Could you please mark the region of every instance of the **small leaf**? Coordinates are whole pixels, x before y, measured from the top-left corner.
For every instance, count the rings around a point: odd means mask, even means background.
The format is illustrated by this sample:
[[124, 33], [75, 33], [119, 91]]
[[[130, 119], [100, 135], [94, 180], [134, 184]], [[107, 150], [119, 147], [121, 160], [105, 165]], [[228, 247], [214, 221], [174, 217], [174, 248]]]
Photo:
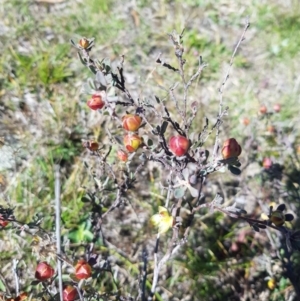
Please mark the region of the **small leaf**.
[[189, 177], [189, 173], [190, 175], [189, 170], [190, 169], [186, 168], [184, 170], [183, 168], [182, 174], [185, 180], [188, 181]]
[[292, 221], [294, 218], [295, 217], [291, 214], [285, 214], [285, 221]]
[[86, 59], [82, 58], [81, 54], [80, 53], [79, 51], [78, 54], [78, 55], [82, 64], [85, 65], [86, 65], [87, 62]]
[[95, 90], [91, 88], [89, 84], [88, 83], [84, 83], [82, 89], [81, 88], [81, 93], [86, 94], [91, 94], [91, 95], [95, 93]]
[[276, 210], [283, 211], [286, 209], [286, 205], [284, 204], [280, 204], [277, 208]]
[[101, 84], [101, 85], [105, 87], [107, 86], [107, 82], [105, 77], [103, 73], [99, 70], [98, 70], [96, 74], [96, 81]]
[[195, 188], [191, 186], [188, 187], [188, 188], [193, 198], [194, 197], [198, 197], [199, 195], [199, 191]]
[[257, 228], [258, 227], [261, 229], [265, 229], [268, 227], [265, 225], [261, 224], [257, 224]]
[[78, 46], [71, 38], [70, 40], [71, 44], [77, 48], [78, 48]]
[[164, 121], [161, 126], [160, 134], [163, 135], [165, 132], [167, 128], [168, 124], [168, 122], [166, 121]]
[[89, 65], [89, 69], [95, 74], [97, 73], [97, 69], [92, 65]]
[[238, 161], [237, 161], [234, 163], [232, 164], [237, 167], [241, 167], [241, 163]]
[[228, 165], [228, 168], [232, 174], [236, 175], [240, 175], [241, 174], [241, 170], [240, 169], [235, 167], [231, 165]]
[[139, 157], [139, 161], [140, 160], [144, 162], [148, 159], [147, 158], [145, 154], [146, 153], [142, 153]]
[[177, 199], [182, 198], [184, 196], [186, 189], [186, 187], [179, 187], [175, 189], [174, 192], [174, 197]]
[[147, 144], [150, 148], [153, 144], [153, 141], [150, 139], [148, 139]]
[[155, 129], [153, 129], [152, 132], [154, 135], [158, 135], [160, 133]]
[[40, 281], [36, 280], [35, 280], [31, 282], [31, 285], [35, 286], [36, 285], [40, 283]]
[[87, 81], [88, 85], [89, 83], [90, 88], [91, 88], [95, 90], [96, 90], [95, 84], [92, 78], [89, 78]]
[[254, 231], [259, 232], [260, 232], [260, 231], [259, 227], [255, 224], [253, 224], [252, 227]]
[[117, 143], [123, 146], [123, 139], [121, 137], [117, 136], [114, 137]]
[[160, 104], [160, 100], [156, 95], [155, 98], [158, 104], [159, 102]]
[[87, 195], [85, 197], [84, 195], [81, 199], [81, 202], [86, 203], [87, 203], [91, 202], [91, 198]]

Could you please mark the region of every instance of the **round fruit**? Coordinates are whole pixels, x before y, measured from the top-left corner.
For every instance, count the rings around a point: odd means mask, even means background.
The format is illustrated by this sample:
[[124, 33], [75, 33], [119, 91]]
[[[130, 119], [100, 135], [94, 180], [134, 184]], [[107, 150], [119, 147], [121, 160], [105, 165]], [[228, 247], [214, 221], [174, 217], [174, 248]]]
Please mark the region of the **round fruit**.
[[235, 138], [230, 138], [224, 142], [221, 153], [222, 153], [223, 159], [228, 159], [234, 157], [238, 157], [241, 153], [242, 150], [240, 145], [237, 142]]
[[124, 136], [124, 144], [128, 152], [134, 152], [139, 148], [143, 141], [142, 138], [135, 134], [128, 134]]
[[261, 105], [259, 109], [259, 112], [264, 115], [265, 114], [267, 113], [267, 107], [265, 105]]
[[94, 94], [91, 99], [87, 101], [87, 105], [88, 105], [90, 109], [95, 110], [102, 109], [104, 107], [105, 103], [105, 101], [103, 99], [103, 95], [98, 94]]
[[122, 124], [124, 129], [128, 131], [133, 131], [131, 132], [137, 131], [141, 124], [142, 120], [142, 118], [140, 116], [131, 114], [126, 114], [122, 119]]
[[84, 260], [82, 259], [80, 260], [79, 260], [75, 267], [75, 274], [76, 278], [80, 280], [82, 279], [86, 279], [90, 277], [91, 275], [92, 270], [91, 266]]
[[184, 155], [187, 153], [190, 146], [190, 142], [186, 137], [179, 135], [175, 136], [172, 136], [169, 141], [169, 148], [174, 155], [179, 157]]
[[54, 273], [54, 269], [46, 262], [41, 262], [36, 266], [35, 278], [41, 281], [44, 281], [49, 279], [53, 277]]
[[64, 287], [63, 292], [63, 301], [73, 301], [77, 298], [78, 294], [77, 289], [74, 287], [70, 285], [68, 285]]

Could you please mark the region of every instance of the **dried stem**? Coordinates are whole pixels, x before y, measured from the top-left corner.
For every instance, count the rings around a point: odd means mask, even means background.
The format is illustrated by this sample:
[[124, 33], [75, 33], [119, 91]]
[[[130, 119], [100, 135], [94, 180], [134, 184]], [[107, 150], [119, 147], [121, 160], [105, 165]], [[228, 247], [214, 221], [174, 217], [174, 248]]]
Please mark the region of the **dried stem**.
[[62, 263], [60, 258], [61, 256], [61, 225], [60, 221], [61, 217], [60, 193], [60, 172], [59, 167], [57, 164], [54, 169], [55, 175], [55, 209], [56, 219], [55, 217], [56, 225], [56, 237], [57, 259], [57, 267], [58, 275], [59, 289], [60, 301], [63, 301], [63, 291], [62, 270]]
[[[230, 60], [228, 69], [227, 70], [223, 81], [220, 88], [219, 89], [219, 109], [218, 120], [220, 120], [220, 119], [223, 114], [223, 93], [225, 85], [229, 77], [230, 72], [232, 68], [233, 62], [236, 54], [241, 44], [244, 40], [244, 39], [246, 32], [250, 25], [248, 18], [247, 17], [245, 26], [240, 38], [233, 52]], [[217, 128], [215, 142], [213, 154], [214, 159], [215, 158], [217, 153], [218, 146], [218, 142], [220, 130], [219, 125]]]
[[15, 279], [16, 294], [18, 297], [19, 293], [19, 282], [18, 273], [17, 269], [18, 270], [17, 266], [19, 262], [19, 260], [15, 259], [13, 259], [13, 272]]

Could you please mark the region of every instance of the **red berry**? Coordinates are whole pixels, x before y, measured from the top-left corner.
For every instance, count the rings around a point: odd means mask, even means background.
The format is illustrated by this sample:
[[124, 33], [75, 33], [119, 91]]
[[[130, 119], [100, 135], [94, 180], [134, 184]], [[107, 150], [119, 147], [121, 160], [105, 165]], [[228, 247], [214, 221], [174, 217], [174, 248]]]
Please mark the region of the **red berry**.
[[184, 155], [187, 153], [190, 146], [190, 142], [186, 137], [179, 135], [175, 136], [172, 136], [169, 141], [169, 147], [171, 151], [174, 155], [179, 157]]
[[234, 157], [238, 157], [241, 153], [242, 150], [240, 145], [239, 145], [235, 139], [236, 138], [231, 138], [227, 140], [226, 140], [223, 145], [221, 153], [222, 153], [223, 159], [226, 159]]
[[41, 262], [36, 266], [35, 278], [41, 281], [44, 281], [49, 279], [53, 277], [54, 273], [54, 269], [46, 262]]
[[128, 134], [124, 136], [124, 144], [128, 152], [134, 152], [139, 148], [143, 141], [142, 138], [135, 134]]
[[273, 109], [276, 113], [280, 112], [281, 111], [281, 107], [280, 104], [274, 104]]
[[87, 148], [91, 151], [97, 151], [99, 148], [99, 143], [95, 141], [85, 141], [81, 144], [86, 148]]
[[95, 110], [102, 109], [104, 107], [105, 103], [104, 99], [105, 93], [103, 90], [101, 94], [94, 94], [91, 99], [87, 101], [87, 105], [88, 105], [90, 109]]
[[271, 168], [272, 164], [273, 164], [271, 159], [267, 157], [263, 159], [263, 163], [262, 164], [265, 169], [267, 169]]
[[131, 114], [127, 114], [122, 118], [123, 124], [123, 128], [128, 131], [133, 131], [131, 132], [137, 131], [141, 124], [142, 120], [142, 118], [140, 116]]
[[63, 301], [73, 301], [77, 298], [78, 294], [77, 289], [74, 287], [70, 285], [68, 285], [64, 287], [63, 292]]
[[5, 220], [0, 217], [0, 226], [4, 228], [5, 227], [9, 224], [9, 221]]
[[242, 123], [246, 126], [250, 124], [250, 119], [246, 117], [242, 119]]
[[90, 277], [91, 275], [92, 268], [91, 267], [85, 260], [81, 259], [82, 260], [79, 260], [75, 267], [75, 274], [76, 278], [80, 280], [82, 279], [86, 279]]

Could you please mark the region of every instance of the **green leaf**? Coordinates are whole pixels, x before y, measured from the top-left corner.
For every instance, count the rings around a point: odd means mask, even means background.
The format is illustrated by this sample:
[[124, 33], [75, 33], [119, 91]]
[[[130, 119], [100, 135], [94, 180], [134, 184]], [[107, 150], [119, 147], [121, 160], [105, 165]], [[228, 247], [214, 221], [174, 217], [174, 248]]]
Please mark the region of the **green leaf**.
[[238, 168], [231, 165], [228, 165], [228, 168], [232, 174], [236, 175], [240, 175], [241, 174], [241, 170]]
[[284, 204], [280, 204], [277, 208], [276, 210], [283, 211], [286, 209], [286, 205]]
[[160, 132], [162, 136], [165, 132], [167, 128], [168, 124], [168, 122], [166, 121], [164, 121], [161, 126], [161, 131]]
[[148, 139], [147, 144], [150, 148], [153, 144], [153, 141], [150, 139]]
[[253, 224], [252, 227], [254, 231], [259, 232], [260, 232], [260, 231], [259, 227], [255, 224]]
[[175, 189], [174, 192], [174, 197], [177, 199], [182, 198], [184, 196], [186, 189], [186, 187], [179, 187]]

